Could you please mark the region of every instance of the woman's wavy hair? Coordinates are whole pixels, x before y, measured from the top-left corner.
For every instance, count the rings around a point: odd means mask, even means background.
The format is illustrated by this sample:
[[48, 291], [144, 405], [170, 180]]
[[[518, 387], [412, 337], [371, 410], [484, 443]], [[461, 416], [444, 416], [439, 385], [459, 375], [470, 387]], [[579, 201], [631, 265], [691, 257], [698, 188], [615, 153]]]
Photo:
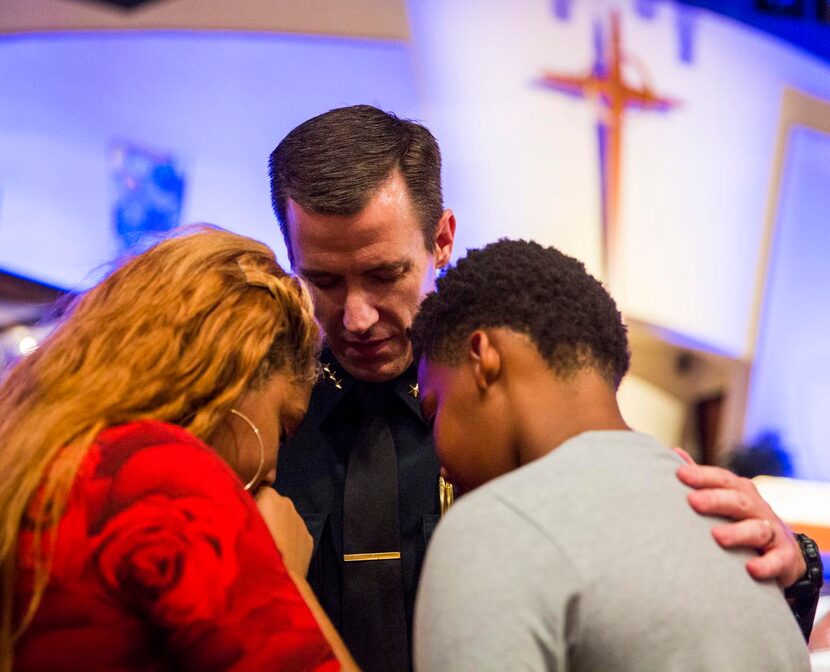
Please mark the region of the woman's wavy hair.
[[[313, 379], [321, 339], [309, 295], [302, 282], [281, 270], [271, 249], [259, 242], [212, 226], [191, 227], [127, 261], [96, 286], [74, 300], [57, 327], [35, 352], [21, 360], [0, 383], [0, 506], [2, 581], [2, 621], [0, 625], [0, 670], [11, 670], [14, 642], [30, 623], [48, 582], [52, 535], [43, 533], [61, 517], [77, 471], [96, 435], [106, 427], [147, 418], [177, 424], [203, 439], [212, 434], [241, 393], [250, 387], [261, 387], [274, 372], [289, 373], [301, 379]], [[36, 570], [33, 597], [29, 605], [14, 605], [18, 539], [23, 522], [34, 524]]]

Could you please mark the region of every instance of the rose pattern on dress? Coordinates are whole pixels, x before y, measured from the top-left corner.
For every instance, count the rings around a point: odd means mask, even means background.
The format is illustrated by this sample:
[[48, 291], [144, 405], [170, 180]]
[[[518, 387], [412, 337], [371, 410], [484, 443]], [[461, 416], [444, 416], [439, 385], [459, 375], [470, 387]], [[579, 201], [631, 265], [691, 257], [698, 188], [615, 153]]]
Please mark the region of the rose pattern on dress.
[[[88, 670], [338, 670], [339, 664], [288, 574], [275, 545], [249, 494], [243, 491], [240, 480], [212, 449], [181, 428], [151, 420], [113, 427], [102, 432], [91, 447], [76, 477], [64, 516], [47, 534], [55, 537], [55, 551], [48, 587], [33, 622], [15, 646], [15, 669], [25, 670], [76, 667]], [[32, 529], [23, 528], [18, 548], [20, 574], [14, 603], [23, 605], [31, 593]]]
[[153, 621], [165, 627], [194, 621], [214, 619], [226, 609], [227, 590], [237, 578], [239, 568], [235, 553], [237, 526], [225, 510], [211, 500], [198, 497], [173, 498], [160, 494], [147, 497], [124, 509], [108, 521], [102, 532], [91, 540], [96, 568], [104, 583], [111, 592], [128, 594], [136, 607], [147, 610]]

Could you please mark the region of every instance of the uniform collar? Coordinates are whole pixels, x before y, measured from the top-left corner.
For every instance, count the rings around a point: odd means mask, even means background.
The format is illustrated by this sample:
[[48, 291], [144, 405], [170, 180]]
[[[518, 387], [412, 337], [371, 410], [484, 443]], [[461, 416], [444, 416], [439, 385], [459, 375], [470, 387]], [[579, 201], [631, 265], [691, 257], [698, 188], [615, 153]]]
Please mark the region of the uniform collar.
[[[351, 392], [360, 382], [348, 373], [335, 357], [328, 347], [324, 347], [320, 357], [321, 365], [321, 371], [314, 392], [318, 421], [322, 423], [341, 402], [349, 397]], [[423, 422], [418, 399], [417, 372], [417, 367], [414, 362], [399, 377], [381, 384], [388, 386], [403, 403], [417, 418]]]
[[417, 376], [417, 365], [413, 362], [400, 376], [389, 382], [396, 395], [403, 401], [405, 406], [411, 410], [420, 419], [422, 419], [419, 400], [419, 390]]

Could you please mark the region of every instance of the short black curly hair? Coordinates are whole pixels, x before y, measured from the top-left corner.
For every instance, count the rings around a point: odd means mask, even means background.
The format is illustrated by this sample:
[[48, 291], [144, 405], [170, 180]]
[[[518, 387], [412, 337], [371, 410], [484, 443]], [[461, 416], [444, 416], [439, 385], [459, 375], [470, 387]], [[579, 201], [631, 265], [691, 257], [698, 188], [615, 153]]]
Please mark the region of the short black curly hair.
[[557, 375], [567, 377], [584, 368], [595, 368], [613, 387], [617, 388], [629, 367], [630, 357], [625, 325], [614, 301], [599, 281], [586, 271], [583, 263], [553, 248], [522, 240], [503, 239], [480, 249], [471, 251], [437, 281], [437, 291], [425, 298], [410, 330], [416, 357], [453, 364], [461, 360], [463, 341], [476, 329], [506, 327], [528, 336]]

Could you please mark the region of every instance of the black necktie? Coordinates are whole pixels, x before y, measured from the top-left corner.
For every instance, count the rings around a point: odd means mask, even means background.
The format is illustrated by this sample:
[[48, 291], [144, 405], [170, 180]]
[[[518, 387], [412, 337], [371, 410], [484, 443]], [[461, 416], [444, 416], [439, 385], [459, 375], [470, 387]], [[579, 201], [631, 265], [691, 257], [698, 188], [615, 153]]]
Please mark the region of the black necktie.
[[357, 663], [367, 672], [402, 672], [409, 669], [409, 660], [401, 566], [397, 457], [393, 437], [384, 416], [386, 397], [386, 385], [357, 383], [356, 392], [365, 412], [365, 424], [349, 457], [344, 496], [343, 634]]

